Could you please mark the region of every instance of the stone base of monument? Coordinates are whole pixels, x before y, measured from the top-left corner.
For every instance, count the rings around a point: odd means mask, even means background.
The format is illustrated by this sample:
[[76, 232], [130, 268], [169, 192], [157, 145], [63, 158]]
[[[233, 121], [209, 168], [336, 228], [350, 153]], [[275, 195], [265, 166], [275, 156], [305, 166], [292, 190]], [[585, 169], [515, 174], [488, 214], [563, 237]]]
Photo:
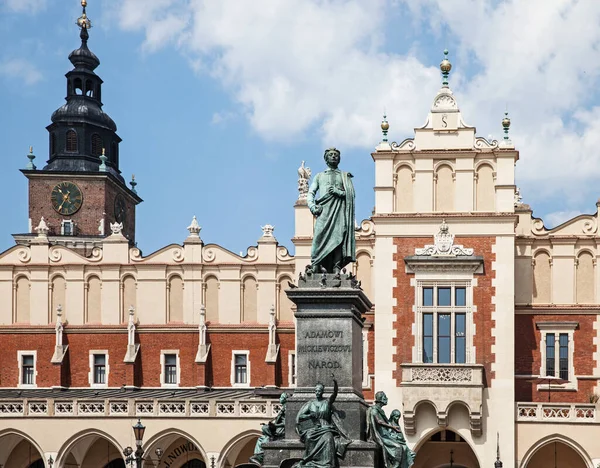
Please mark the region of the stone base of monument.
[[296, 305], [296, 336], [297, 388], [287, 402], [285, 439], [267, 443], [263, 446], [265, 450], [264, 467], [279, 468], [303, 457], [304, 447], [296, 431], [296, 417], [301, 408], [308, 402], [315, 399], [315, 384], [322, 383], [325, 387], [324, 400], [331, 396], [334, 376], [340, 386], [334, 403], [335, 413], [333, 421], [346, 436], [352, 440], [343, 459], [339, 460], [339, 467], [377, 467], [379, 451], [376, 444], [365, 441], [367, 405], [362, 395], [363, 343], [363, 314], [371, 309], [372, 305], [353, 276], [345, 273], [335, 274], [330, 273], [301, 276], [296, 287], [286, 291], [288, 296]]
[[[265, 454], [263, 468], [276, 468], [293, 467], [295, 463], [301, 460], [304, 452], [304, 444], [298, 440], [282, 440], [264, 444]], [[379, 456], [380, 450], [375, 443], [361, 441], [353, 441], [347, 448], [344, 458], [339, 459], [339, 467], [366, 468], [379, 468]]]

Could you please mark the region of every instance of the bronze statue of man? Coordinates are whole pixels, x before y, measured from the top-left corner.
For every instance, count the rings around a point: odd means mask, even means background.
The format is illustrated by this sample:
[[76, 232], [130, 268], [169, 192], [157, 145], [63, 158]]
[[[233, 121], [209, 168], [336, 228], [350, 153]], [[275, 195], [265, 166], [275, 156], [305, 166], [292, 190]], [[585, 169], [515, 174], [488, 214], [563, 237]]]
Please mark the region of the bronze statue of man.
[[309, 189], [307, 197], [307, 204], [312, 214], [317, 218], [315, 224], [311, 255], [311, 268], [313, 272], [319, 273], [325, 270], [330, 273], [336, 273], [349, 263], [356, 261], [355, 246], [355, 193], [352, 181], [352, 175], [347, 172], [340, 171], [338, 167], [340, 160], [340, 151], [335, 148], [327, 148], [324, 153], [324, 159], [329, 169], [317, 174], [314, 178]]

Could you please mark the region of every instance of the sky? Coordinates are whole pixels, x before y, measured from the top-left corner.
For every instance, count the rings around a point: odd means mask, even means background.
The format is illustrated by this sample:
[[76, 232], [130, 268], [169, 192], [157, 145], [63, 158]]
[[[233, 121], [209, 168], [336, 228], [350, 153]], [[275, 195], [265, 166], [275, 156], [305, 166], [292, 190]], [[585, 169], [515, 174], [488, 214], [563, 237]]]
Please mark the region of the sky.
[[[524, 200], [551, 227], [581, 213], [594, 213], [600, 190], [600, 96], [600, 2], [593, 0], [406, 0], [88, 0], [87, 15], [93, 22], [88, 46], [102, 61], [96, 72], [103, 80], [104, 110], [116, 121], [120, 138], [120, 167], [127, 181], [135, 174], [142, 203], [137, 209], [137, 242], [145, 255], [171, 243], [182, 243], [193, 215], [198, 218], [204, 243], [217, 243], [237, 253], [256, 243], [264, 224], [273, 224], [278, 241], [293, 251], [294, 203], [297, 198], [297, 169], [303, 159], [314, 173], [324, 169], [323, 149], [334, 145], [342, 151], [341, 168], [353, 173], [357, 194], [357, 220], [369, 217], [374, 206], [374, 165], [370, 154], [381, 139], [380, 122], [385, 109], [390, 126], [389, 140], [402, 141], [423, 123], [441, 83], [439, 65], [446, 47], [453, 66], [449, 81], [467, 124], [476, 126], [478, 135], [500, 139], [502, 135], [501, 120], [506, 109], [512, 121], [511, 138], [520, 152], [515, 174]], [[66, 87], [65, 73], [72, 68], [67, 56], [80, 42], [75, 21], [81, 14], [80, 0], [0, 0], [0, 183], [4, 200], [0, 226], [0, 252], [14, 245], [11, 233], [27, 232], [27, 179], [18, 171], [26, 165], [29, 145], [33, 145], [38, 168], [48, 159], [48, 126], [52, 112], [63, 104]]]

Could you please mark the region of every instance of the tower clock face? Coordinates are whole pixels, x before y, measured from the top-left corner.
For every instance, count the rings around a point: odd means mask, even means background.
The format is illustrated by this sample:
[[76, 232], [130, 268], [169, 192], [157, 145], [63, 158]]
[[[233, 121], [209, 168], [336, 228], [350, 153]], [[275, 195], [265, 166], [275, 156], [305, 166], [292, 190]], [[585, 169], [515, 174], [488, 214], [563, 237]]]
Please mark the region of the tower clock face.
[[59, 182], [53, 189], [51, 193], [51, 199], [53, 207], [60, 215], [72, 215], [78, 211], [82, 205], [83, 201], [83, 195], [79, 187], [75, 184], [71, 182]]
[[114, 208], [114, 215], [116, 222], [125, 224], [126, 216], [126, 205], [124, 197], [120, 194], [118, 194], [115, 199]]

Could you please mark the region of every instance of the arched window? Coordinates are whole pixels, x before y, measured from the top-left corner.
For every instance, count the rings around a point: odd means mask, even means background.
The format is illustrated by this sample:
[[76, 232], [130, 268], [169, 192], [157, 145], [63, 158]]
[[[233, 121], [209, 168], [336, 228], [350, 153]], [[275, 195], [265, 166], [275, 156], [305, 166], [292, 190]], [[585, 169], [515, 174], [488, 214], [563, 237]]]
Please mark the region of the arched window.
[[56, 316], [57, 308], [60, 304], [62, 311], [62, 320], [65, 321], [67, 317], [66, 314], [66, 282], [63, 276], [55, 276], [52, 280], [52, 300], [50, 305], [51, 309], [50, 318], [50, 323], [52, 324], [56, 322]]
[[118, 150], [116, 142], [113, 141], [111, 144], [110, 159], [117, 167], [118, 165]]
[[294, 318], [292, 307], [293, 304], [288, 297], [285, 290], [289, 289], [289, 282], [292, 282], [291, 277], [285, 276], [280, 279], [278, 285], [278, 320], [284, 322], [292, 322]]
[[206, 316], [206, 320], [212, 322], [219, 322], [219, 283], [217, 278], [213, 276], [209, 276], [205, 281], [205, 298]]
[[28, 278], [24, 276], [20, 276], [16, 282], [16, 286], [15, 291], [16, 295], [15, 314], [15, 323], [29, 323], [30, 319], [30, 283]]
[[100, 156], [102, 152], [103, 144], [102, 139], [99, 134], [95, 133], [94, 133], [91, 138], [91, 150], [92, 156]]
[[51, 155], [55, 155], [56, 153], [56, 135], [53, 131], [50, 136], [50, 153]]
[[577, 257], [576, 284], [576, 302], [579, 304], [585, 304], [594, 303], [595, 294], [594, 287], [595, 280], [594, 265], [594, 259], [591, 253], [584, 251]]
[[495, 211], [495, 185], [493, 172], [493, 168], [487, 164], [483, 164], [477, 169], [476, 186], [476, 211], [482, 211], [491, 212]]
[[66, 134], [66, 151], [69, 152], [77, 152], [78, 150], [77, 137], [77, 133], [73, 130], [68, 130]]
[[447, 165], [441, 165], [436, 172], [435, 193], [435, 201], [436, 205], [435, 210], [439, 212], [449, 212], [454, 211], [454, 197], [455, 199], [453, 173], [452, 168]]
[[242, 288], [242, 298], [243, 296], [242, 304], [243, 308], [242, 311], [242, 322], [257, 322], [257, 282], [255, 278], [251, 276], [244, 277]]
[[127, 322], [128, 320], [130, 307], [133, 306], [135, 313], [135, 318], [139, 316], [137, 308], [137, 286], [136, 281], [134, 277], [129, 275], [124, 278], [122, 282], [122, 321]]
[[92, 81], [91, 80], [87, 80], [85, 84], [85, 95], [89, 97], [94, 97], [94, 86]]
[[535, 303], [551, 303], [551, 268], [550, 257], [548, 253], [544, 251], [539, 251], [534, 258], [534, 268], [533, 301]]
[[402, 165], [398, 169], [395, 175], [395, 212], [409, 212], [414, 211], [413, 204], [413, 173], [411, 168], [406, 165]]
[[101, 282], [98, 276], [93, 276], [88, 279], [87, 284], [86, 314], [86, 323], [101, 323]]
[[168, 298], [169, 311], [168, 322], [183, 322], [183, 282], [181, 276], [173, 275], [169, 280]]
[[83, 95], [83, 84], [81, 79], [80, 78], [76, 78], [74, 81], [74, 91], [76, 95]]

